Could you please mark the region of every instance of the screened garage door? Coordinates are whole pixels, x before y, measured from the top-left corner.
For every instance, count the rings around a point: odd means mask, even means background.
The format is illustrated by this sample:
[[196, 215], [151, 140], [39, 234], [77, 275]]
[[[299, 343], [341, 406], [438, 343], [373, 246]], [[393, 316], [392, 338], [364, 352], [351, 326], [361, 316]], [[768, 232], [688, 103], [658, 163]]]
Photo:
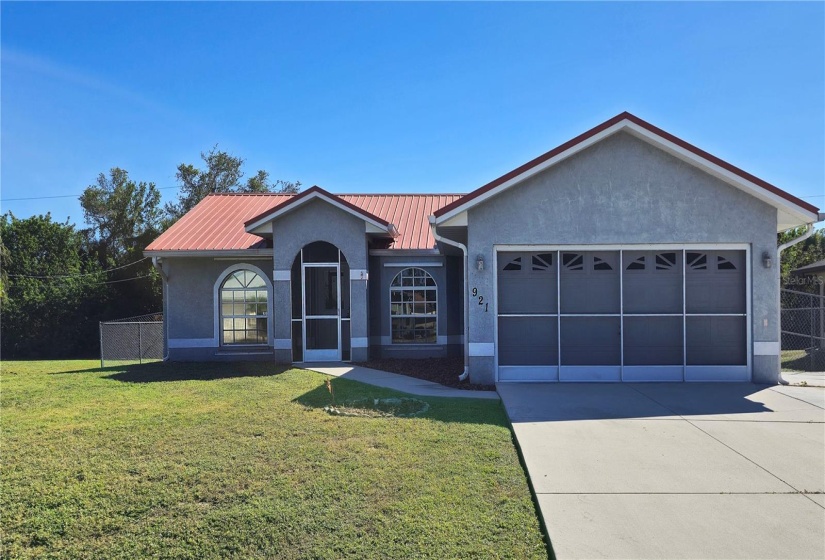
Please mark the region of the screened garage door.
[[745, 250], [675, 249], [645, 250], [582, 251], [566, 250], [497, 253], [497, 349], [498, 381], [749, 381], [747, 265]]

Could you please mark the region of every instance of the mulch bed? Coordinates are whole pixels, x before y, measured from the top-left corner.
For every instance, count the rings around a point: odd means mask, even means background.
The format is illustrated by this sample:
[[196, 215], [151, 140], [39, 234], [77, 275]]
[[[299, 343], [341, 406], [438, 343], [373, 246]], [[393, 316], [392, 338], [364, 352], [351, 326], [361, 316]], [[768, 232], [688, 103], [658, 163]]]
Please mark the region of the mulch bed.
[[378, 359], [356, 364], [364, 367], [396, 373], [438, 383], [453, 388], [471, 390], [494, 391], [495, 385], [474, 384], [467, 381], [459, 382], [458, 377], [463, 371], [463, 358], [457, 358], [394, 359]]

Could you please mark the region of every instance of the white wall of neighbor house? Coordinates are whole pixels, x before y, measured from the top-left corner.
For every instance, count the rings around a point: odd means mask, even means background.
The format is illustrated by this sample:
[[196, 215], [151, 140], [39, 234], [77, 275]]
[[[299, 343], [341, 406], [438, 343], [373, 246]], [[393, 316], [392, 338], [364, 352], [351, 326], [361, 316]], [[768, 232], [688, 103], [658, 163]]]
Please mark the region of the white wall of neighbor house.
[[[491, 303], [490, 307], [470, 305], [470, 375], [473, 382], [492, 383], [495, 379], [495, 245], [596, 246], [615, 245], [746, 244], [750, 254], [751, 352], [752, 379], [756, 382], [776, 383], [779, 373], [778, 267], [764, 268], [761, 255], [766, 252], [776, 261], [777, 212], [775, 208], [674, 157], [627, 133], [618, 133], [469, 210], [468, 214], [469, 288]], [[486, 264], [481, 272], [474, 264], [480, 256]]]

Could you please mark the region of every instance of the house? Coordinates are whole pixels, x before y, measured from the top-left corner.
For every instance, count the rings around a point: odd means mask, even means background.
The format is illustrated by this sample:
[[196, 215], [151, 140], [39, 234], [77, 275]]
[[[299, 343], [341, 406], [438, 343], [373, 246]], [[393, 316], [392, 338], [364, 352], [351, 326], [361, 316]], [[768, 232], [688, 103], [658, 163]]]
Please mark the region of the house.
[[466, 195], [333, 194], [315, 186], [298, 194], [209, 195], [146, 249], [163, 275], [166, 353], [170, 360], [265, 359], [287, 362], [466, 355], [470, 379], [478, 383], [514, 381], [752, 381], [775, 383], [779, 375], [779, 289], [776, 232], [824, 219], [816, 207], [627, 113], [623, 113]]

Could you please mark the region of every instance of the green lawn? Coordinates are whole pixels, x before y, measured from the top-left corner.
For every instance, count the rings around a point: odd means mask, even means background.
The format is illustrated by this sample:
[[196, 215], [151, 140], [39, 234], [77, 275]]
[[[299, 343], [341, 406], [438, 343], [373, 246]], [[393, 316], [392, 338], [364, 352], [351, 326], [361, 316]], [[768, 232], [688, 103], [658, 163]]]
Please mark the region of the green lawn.
[[[321, 408], [331, 402], [321, 374], [295, 369], [285, 371], [270, 364], [155, 364], [99, 369], [93, 360], [0, 363], [2, 378], [2, 476], [0, 489], [3, 557], [38, 558], [399, 558], [546, 558], [548, 553], [502, 406], [495, 401], [427, 398], [430, 410], [416, 418], [361, 418], [330, 416]], [[337, 400], [394, 396], [398, 393], [336, 378], [333, 382]]]
[[814, 372], [825, 371], [825, 351], [820, 350], [810, 353], [805, 350], [783, 350], [781, 353], [781, 368], [786, 371], [807, 372]]

